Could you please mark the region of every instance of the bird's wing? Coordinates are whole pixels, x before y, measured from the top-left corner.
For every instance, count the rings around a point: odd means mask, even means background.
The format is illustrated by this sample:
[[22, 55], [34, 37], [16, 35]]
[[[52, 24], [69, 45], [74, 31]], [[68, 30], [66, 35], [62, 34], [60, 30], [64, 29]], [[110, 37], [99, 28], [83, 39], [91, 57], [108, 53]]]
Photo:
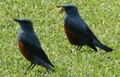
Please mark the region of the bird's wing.
[[24, 46], [33, 54], [37, 56], [43, 60], [48, 63], [52, 66], [54, 67], [48, 58], [44, 51], [41, 47], [37, 37], [34, 33], [30, 33], [32, 34], [27, 35], [29, 34], [25, 34], [21, 35], [21, 40]]
[[86, 28], [87, 26], [87, 31], [94, 39], [100, 43], [100, 42], [94, 34], [87, 25]]
[[86, 44], [90, 45], [88, 44], [92, 44], [93, 40], [93, 35], [94, 35], [92, 31], [87, 27], [87, 25], [81, 18], [77, 17], [76, 18], [72, 17], [66, 17], [65, 22], [65, 23], [68, 28], [78, 39], [80, 43]]

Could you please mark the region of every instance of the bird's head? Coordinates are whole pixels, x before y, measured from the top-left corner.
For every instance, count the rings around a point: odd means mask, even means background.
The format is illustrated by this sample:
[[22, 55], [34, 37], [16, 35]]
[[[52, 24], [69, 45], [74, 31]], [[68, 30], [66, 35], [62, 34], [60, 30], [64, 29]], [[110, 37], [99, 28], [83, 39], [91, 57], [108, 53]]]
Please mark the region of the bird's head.
[[24, 18], [20, 19], [14, 19], [14, 21], [18, 22], [20, 25], [22, 29], [27, 30], [33, 30], [33, 26], [32, 22], [28, 19]]
[[64, 11], [65, 11], [67, 15], [74, 15], [79, 14], [78, 11], [77, 7], [71, 4], [69, 4], [62, 6], [58, 6], [56, 7], [59, 12], [62, 13]]

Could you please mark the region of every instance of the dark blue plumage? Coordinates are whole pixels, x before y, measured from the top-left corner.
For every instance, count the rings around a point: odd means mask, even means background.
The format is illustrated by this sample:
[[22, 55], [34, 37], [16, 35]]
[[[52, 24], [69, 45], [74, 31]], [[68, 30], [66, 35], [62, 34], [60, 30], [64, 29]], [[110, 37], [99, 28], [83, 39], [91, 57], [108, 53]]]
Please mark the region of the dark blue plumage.
[[47, 56], [44, 52], [44, 51], [41, 47], [40, 43], [34, 31], [32, 22], [30, 20], [26, 19], [22, 19], [18, 20], [19, 19], [14, 19], [15, 21], [20, 23], [20, 27], [21, 27], [20, 31], [18, 35], [18, 42], [19, 48], [24, 57], [31, 62], [31, 64], [28, 68], [28, 70], [31, 66], [33, 68], [36, 64], [41, 65], [47, 69], [54, 71], [53, 67], [54, 67], [50, 61]]
[[[100, 42], [96, 37], [94, 34], [87, 25], [81, 17], [76, 6], [69, 4], [68, 4], [64, 6], [57, 6], [57, 8], [63, 8], [62, 11], [64, 10], [66, 12], [66, 16], [64, 22], [65, 23], [64, 26], [65, 32], [67, 36], [69, 41], [70, 41], [70, 43], [79, 46], [77, 47], [81, 46], [82, 47], [83, 45], [87, 45], [96, 51], [97, 51], [96, 47], [94, 46], [96, 46], [106, 51], [107, 52], [113, 51], [112, 50], [112, 49], [106, 46], [101, 43]], [[76, 39], [71, 39], [74, 37]]]

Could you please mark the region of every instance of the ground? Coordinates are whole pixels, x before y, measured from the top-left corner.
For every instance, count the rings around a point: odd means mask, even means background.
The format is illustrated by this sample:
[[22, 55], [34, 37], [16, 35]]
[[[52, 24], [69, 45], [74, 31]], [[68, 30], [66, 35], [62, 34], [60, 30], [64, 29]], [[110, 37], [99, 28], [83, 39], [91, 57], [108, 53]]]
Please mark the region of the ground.
[[[98, 1], [94, 0], [65, 0], [67, 1], [59, 0], [1, 0], [0, 3], [0, 56], [0, 76], [3, 77], [20, 77], [18, 76], [25, 77], [57, 77], [119, 77], [120, 75], [120, 43], [120, 1], [118, 0], [114, 1], [106, 0], [102, 0]], [[83, 18], [90, 28], [101, 42], [110, 47], [113, 48], [113, 52], [109, 53], [107, 53], [104, 51], [98, 48], [98, 52], [94, 52], [93, 50], [86, 46], [85, 46], [79, 51], [75, 50], [76, 46], [71, 45], [67, 39], [63, 27], [65, 12], [61, 14], [58, 13], [55, 8], [58, 5], [64, 5], [66, 4], [73, 4], [77, 6], [80, 14], [82, 18]], [[27, 71], [25, 75], [25, 70], [26, 70], [30, 63], [30, 62], [25, 59], [20, 52], [18, 48], [17, 41], [17, 35], [19, 31], [20, 27], [19, 24], [13, 21], [14, 18], [20, 19], [21, 18], [26, 18], [30, 19], [33, 23], [35, 31], [45, 52], [55, 67], [55, 73], [50, 72], [49, 74], [46, 70], [46, 69], [40, 66], [37, 66], [32, 70]]]

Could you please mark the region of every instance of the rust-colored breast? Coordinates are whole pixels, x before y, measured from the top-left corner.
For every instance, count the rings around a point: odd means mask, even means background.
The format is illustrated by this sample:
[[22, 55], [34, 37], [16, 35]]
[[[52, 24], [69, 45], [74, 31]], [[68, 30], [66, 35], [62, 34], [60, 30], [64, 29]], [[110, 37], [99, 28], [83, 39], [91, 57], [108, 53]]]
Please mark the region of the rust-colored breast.
[[77, 39], [72, 32], [70, 32], [65, 23], [64, 25], [64, 30], [70, 43], [74, 45], [79, 45], [78, 41], [77, 40]]
[[32, 52], [31, 54], [30, 51], [25, 47], [21, 41], [19, 41], [18, 44], [20, 50], [22, 54], [27, 60], [31, 61], [33, 54], [32, 56]]

